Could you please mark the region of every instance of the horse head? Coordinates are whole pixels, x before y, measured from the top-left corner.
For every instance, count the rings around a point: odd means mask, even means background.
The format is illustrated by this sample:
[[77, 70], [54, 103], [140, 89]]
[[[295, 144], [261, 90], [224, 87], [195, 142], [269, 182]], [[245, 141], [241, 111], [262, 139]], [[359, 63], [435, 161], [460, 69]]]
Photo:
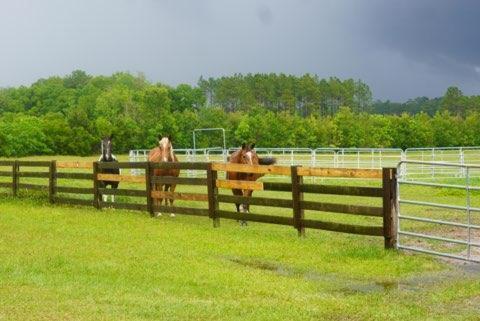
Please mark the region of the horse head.
[[112, 143], [113, 135], [109, 135], [111, 136], [104, 137], [101, 141], [101, 152], [102, 154], [101, 159], [103, 159], [105, 161], [111, 161], [113, 160], [112, 151]]
[[158, 136], [158, 146], [160, 150], [160, 160], [164, 162], [172, 162], [175, 160], [174, 155], [172, 141], [172, 139], [170, 135], [166, 136]]
[[249, 145], [243, 142], [242, 148], [237, 151], [231, 155], [228, 159], [229, 162], [234, 163], [250, 165], [272, 165], [277, 162], [276, 158], [272, 157], [259, 157], [256, 152], [254, 143]]
[[250, 165], [258, 165], [259, 163], [259, 159], [255, 151], [255, 144], [251, 144], [249, 145], [245, 143], [243, 143], [241, 149], [239, 153], [239, 159], [238, 163]]

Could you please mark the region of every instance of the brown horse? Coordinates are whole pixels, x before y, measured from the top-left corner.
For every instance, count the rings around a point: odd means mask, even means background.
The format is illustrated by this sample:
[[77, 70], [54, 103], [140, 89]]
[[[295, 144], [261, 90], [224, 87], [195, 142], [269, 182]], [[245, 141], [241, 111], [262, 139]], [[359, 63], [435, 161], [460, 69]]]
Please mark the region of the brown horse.
[[[148, 155], [148, 161], [160, 163], [161, 162], [178, 162], [178, 160], [174, 153], [170, 135], [167, 137], [158, 136], [158, 146], [151, 150]], [[180, 169], [154, 169], [153, 174], [155, 176], [166, 176], [179, 177]], [[168, 184], [154, 183], [153, 188], [154, 191], [162, 191], [163, 186], [165, 192], [174, 192], [177, 184]], [[154, 198], [154, 206], [162, 205], [163, 199]], [[170, 200], [170, 206], [174, 207], [173, 206], [174, 199], [172, 197]], [[168, 206], [168, 197], [165, 200], [165, 206]], [[162, 216], [161, 211], [156, 216]], [[173, 217], [175, 216], [172, 212], [169, 216]]]
[[[254, 148], [255, 144], [248, 145], [244, 143], [241, 148], [230, 155], [229, 159], [229, 163], [241, 164], [254, 165], [271, 165], [276, 163], [276, 159], [268, 157], [264, 158], [259, 158]], [[236, 180], [255, 181], [264, 175], [263, 174], [231, 172], [227, 172], [227, 180]], [[234, 195], [251, 197], [254, 190], [231, 189]], [[235, 204], [236, 206], [237, 212], [249, 213], [249, 204]], [[246, 221], [241, 221], [241, 225], [247, 225]]]

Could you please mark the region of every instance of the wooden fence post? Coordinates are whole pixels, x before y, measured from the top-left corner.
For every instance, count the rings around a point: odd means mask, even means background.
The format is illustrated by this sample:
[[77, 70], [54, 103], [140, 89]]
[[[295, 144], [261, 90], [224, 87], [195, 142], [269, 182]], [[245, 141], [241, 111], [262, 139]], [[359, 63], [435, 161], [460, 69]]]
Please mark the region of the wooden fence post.
[[291, 166], [292, 195], [293, 213], [294, 226], [297, 230], [299, 236], [305, 236], [305, 229], [303, 225], [304, 211], [301, 206], [301, 201], [303, 201], [303, 193], [301, 190], [301, 184], [303, 184], [303, 176], [298, 176], [298, 166]]
[[208, 200], [209, 216], [213, 221], [213, 226], [218, 228], [220, 224], [220, 220], [216, 212], [219, 210], [219, 204], [217, 198], [218, 192], [218, 188], [216, 187], [216, 183], [218, 172], [212, 169], [212, 163], [209, 163], [207, 170], [207, 182]]
[[396, 199], [397, 195], [396, 188], [397, 183], [396, 180], [396, 168], [383, 168], [382, 172], [383, 202], [383, 223], [385, 246], [386, 249], [391, 249], [396, 247], [397, 240], [396, 221], [397, 217], [396, 208]]
[[98, 162], [94, 162], [93, 165], [93, 191], [94, 195], [93, 204], [95, 208], [100, 209], [99, 189], [98, 178], [99, 168], [99, 164]]
[[19, 169], [18, 160], [15, 160], [13, 165], [12, 168], [12, 195], [16, 197], [18, 192], [19, 178], [18, 172], [19, 174]]
[[153, 205], [152, 192], [152, 177], [153, 173], [151, 163], [147, 161], [146, 163], [145, 170], [145, 176], [147, 200], [147, 209], [151, 217], [155, 216]]
[[52, 205], [55, 201], [56, 192], [57, 188], [56, 189], [57, 183], [57, 172], [56, 161], [54, 160], [50, 162], [49, 169], [49, 200]]

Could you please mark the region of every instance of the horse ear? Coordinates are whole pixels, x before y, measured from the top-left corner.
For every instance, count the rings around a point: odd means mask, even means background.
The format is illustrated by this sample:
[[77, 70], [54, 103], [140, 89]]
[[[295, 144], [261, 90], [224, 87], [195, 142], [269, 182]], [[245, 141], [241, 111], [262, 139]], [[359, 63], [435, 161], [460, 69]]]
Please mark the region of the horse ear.
[[255, 143], [254, 143], [252, 144], [251, 144], [250, 148], [252, 151], [255, 147]]
[[113, 139], [114, 135], [115, 134], [111, 134], [109, 138], [111, 141]]
[[159, 141], [162, 139], [162, 135], [158, 135], [157, 138]]
[[172, 136], [173, 135], [168, 135], [168, 138], [171, 143], [173, 141]]
[[246, 143], [242, 143], [242, 150], [245, 150], [246, 148]]

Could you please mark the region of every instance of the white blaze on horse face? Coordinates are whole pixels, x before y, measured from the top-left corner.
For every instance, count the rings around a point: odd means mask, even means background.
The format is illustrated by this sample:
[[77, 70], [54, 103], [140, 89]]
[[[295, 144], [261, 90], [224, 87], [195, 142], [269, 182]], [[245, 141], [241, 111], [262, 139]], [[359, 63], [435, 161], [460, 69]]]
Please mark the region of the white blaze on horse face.
[[110, 139], [107, 143], [107, 151], [106, 155], [109, 156], [107, 155], [111, 155], [111, 143]]
[[[172, 155], [173, 151], [171, 149], [171, 145], [169, 140], [166, 136], [159, 141], [159, 146], [162, 152], [162, 161], [167, 162], [168, 162], [168, 156], [169, 154], [171, 155], [173, 161], [173, 157]], [[170, 147], [170, 151], [169, 149]]]
[[245, 153], [247, 160], [249, 165], [252, 165], [253, 163], [253, 155], [251, 151], [249, 151]]

